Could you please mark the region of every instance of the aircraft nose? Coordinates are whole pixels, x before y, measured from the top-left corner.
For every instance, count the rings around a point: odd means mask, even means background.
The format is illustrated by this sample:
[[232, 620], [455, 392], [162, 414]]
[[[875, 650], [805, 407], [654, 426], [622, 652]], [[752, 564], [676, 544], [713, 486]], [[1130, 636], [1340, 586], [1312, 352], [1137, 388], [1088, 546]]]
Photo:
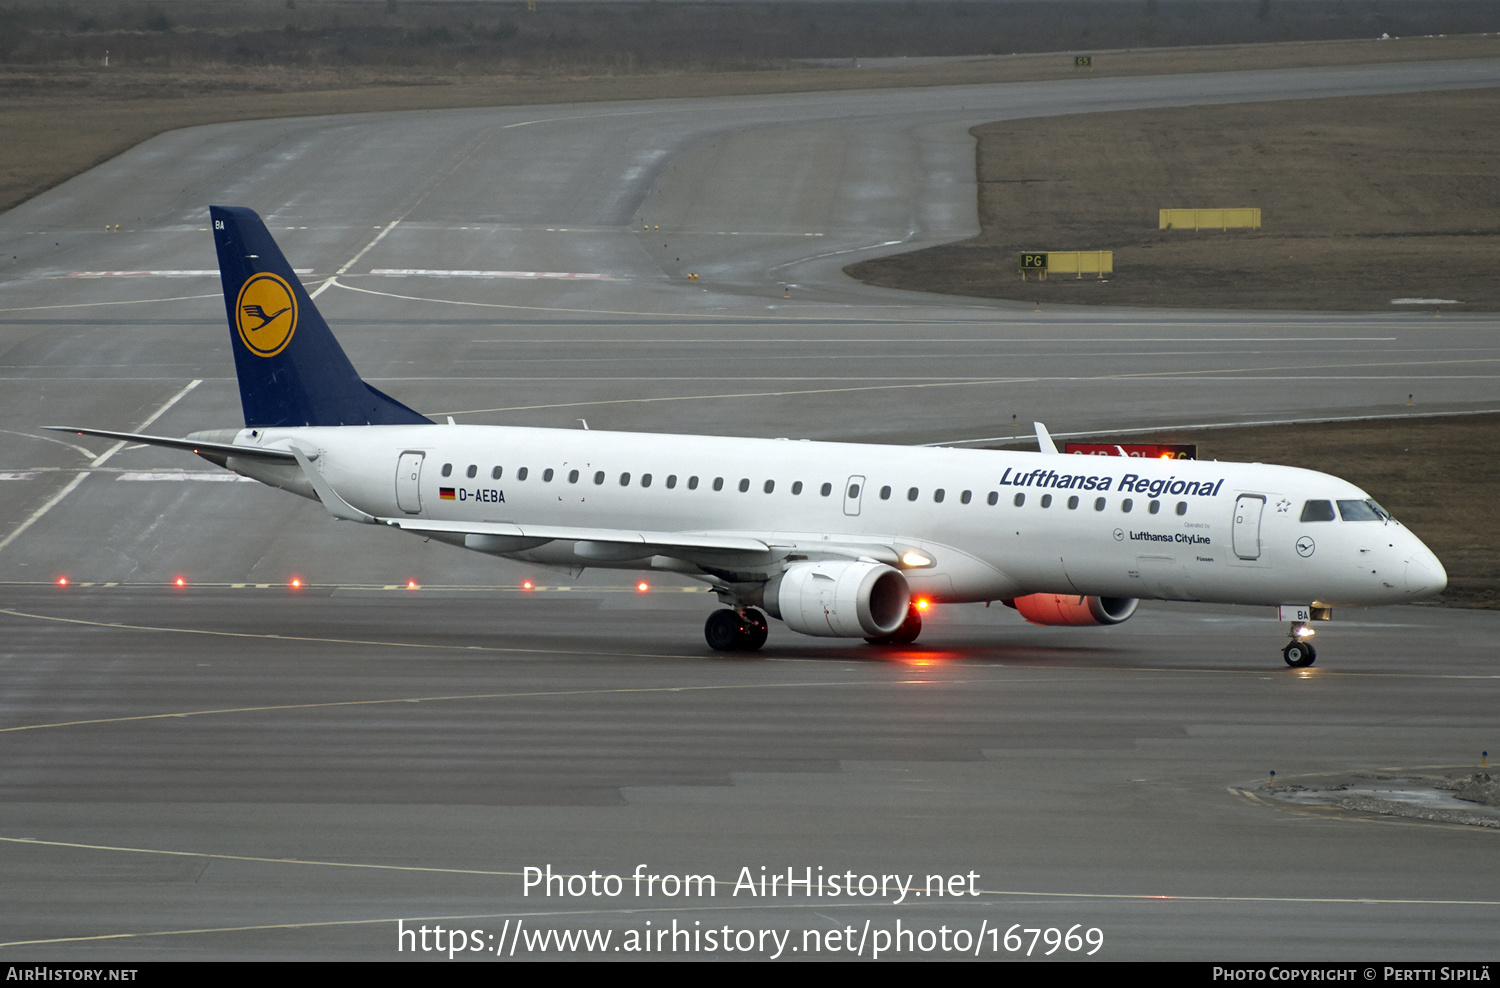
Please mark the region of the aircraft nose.
[[1443, 566], [1431, 551], [1419, 543], [1419, 549], [1408, 558], [1405, 569], [1405, 580], [1407, 593], [1418, 598], [1429, 597], [1441, 592], [1447, 586], [1447, 575]]

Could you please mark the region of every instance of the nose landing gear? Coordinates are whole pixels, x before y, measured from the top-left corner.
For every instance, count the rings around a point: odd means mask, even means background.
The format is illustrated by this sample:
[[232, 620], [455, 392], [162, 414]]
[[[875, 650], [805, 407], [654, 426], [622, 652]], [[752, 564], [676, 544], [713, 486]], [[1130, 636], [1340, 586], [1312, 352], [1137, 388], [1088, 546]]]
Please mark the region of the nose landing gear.
[[1296, 668], [1304, 668], [1313, 665], [1316, 659], [1316, 650], [1307, 639], [1315, 632], [1305, 624], [1293, 623], [1291, 627], [1292, 640], [1282, 649], [1284, 659], [1288, 666]]

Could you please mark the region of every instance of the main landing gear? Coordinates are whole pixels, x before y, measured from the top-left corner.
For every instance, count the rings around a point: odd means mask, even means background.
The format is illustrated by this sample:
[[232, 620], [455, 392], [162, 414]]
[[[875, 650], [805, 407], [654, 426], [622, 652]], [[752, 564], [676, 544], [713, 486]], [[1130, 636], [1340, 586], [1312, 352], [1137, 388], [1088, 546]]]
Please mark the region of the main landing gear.
[[1287, 665], [1296, 668], [1304, 668], [1313, 665], [1316, 659], [1316, 651], [1312, 644], [1306, 639], [1314, 633], [1307, 625], [1300, 623], [1293, 623], [1291, 627], [1292, 640], [1282, 649], [1284, 659]]
[[725, 608], [711, 612], [705, 624], [705, 638], [710, 647], [718, 651], [756, 651], [765, 644], [768, 634], [768, 622], [765, 614], [754, 608], [739, 610]]
[[868, 637], [864, 640], [871, 645], [908, 645], [914, 642], [922, 631], [922, 617], [916, 603], [912, 602], [902, 623], [895, 631], [889, 634], [875, 637]]

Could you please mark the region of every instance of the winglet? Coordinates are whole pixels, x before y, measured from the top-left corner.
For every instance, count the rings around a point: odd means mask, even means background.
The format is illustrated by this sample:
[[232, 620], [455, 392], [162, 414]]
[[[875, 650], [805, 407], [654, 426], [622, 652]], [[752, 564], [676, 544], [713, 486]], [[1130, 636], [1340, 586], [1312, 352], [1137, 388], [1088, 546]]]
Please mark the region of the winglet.
[[1040, 452], [1055, 455], [1060, 453], [1044, 424], [1040, 422], [1033, 422]]
[[306, 454], [293, 444], [291, 451], [309, 482], [328, 511], [337, 519], [355, 521], [368, 524], [376, 522], [376, 517], [368, 514], [352, 506], [341, 497], [313, 466]]

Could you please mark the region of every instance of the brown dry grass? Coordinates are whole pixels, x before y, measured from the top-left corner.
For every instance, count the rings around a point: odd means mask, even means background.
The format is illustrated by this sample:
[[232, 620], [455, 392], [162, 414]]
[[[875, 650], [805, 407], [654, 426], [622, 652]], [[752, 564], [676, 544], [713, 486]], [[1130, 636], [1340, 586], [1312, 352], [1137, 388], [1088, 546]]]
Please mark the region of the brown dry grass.
[[[0, 73], [0, 208], [6, 209], [161, 132], [187, 126], [247, 119], [360, 112], [964, 84], [1075, 77], [1071, 56], [1051, 54], [870, 67], [785, 65], [760, 71], [697, 71], [609, 72], [570, 67], [484, 74], [471, 69], [212, 65], [183, 68], [72, 66], [34, 68], [7, 66]], [[1408, 38], [1393, 42], [1343, 41], [1098, 54], [1091, 75], [1101, 77], [1500, 56], [1500, 37]]]
[[[1059, 302], [1207, 307], [1389, 311], [1395, 297], [1459, 299], [1461, 311], [1500, 311], [1500, 88], [1449, 92], [1127, 112], [998, 123], [977, 128], [981, 235], [970, 241], [854, 265], [849, 273], [872, 283], [965, 295]], [[1113, 249], [1115, 275], [1106, 281], [1065, 279], [1022, 285], [1016, 270], [1019, 251]], [[1158, 231], [1158, 208], [1259, 206], [1263, 217], [1258, 231]]]
[[1096, 441], [1197, 443], [1199, 458], [1292, 465], [1334, 474], [1363, 488], [1421, 538], [1442, 561], [1449, 575], [1448, 588], [1435, 602], [1451, 605], [1500, 609], [1500, 525], [1493, 514], [1494, 492], [1500, 485], [1500, 469], [1492, 453], [1500, 431], [1500, 415], [1467, 415], [1208, 430], [1164, 430], [1151, 436], [1095, 437]]

